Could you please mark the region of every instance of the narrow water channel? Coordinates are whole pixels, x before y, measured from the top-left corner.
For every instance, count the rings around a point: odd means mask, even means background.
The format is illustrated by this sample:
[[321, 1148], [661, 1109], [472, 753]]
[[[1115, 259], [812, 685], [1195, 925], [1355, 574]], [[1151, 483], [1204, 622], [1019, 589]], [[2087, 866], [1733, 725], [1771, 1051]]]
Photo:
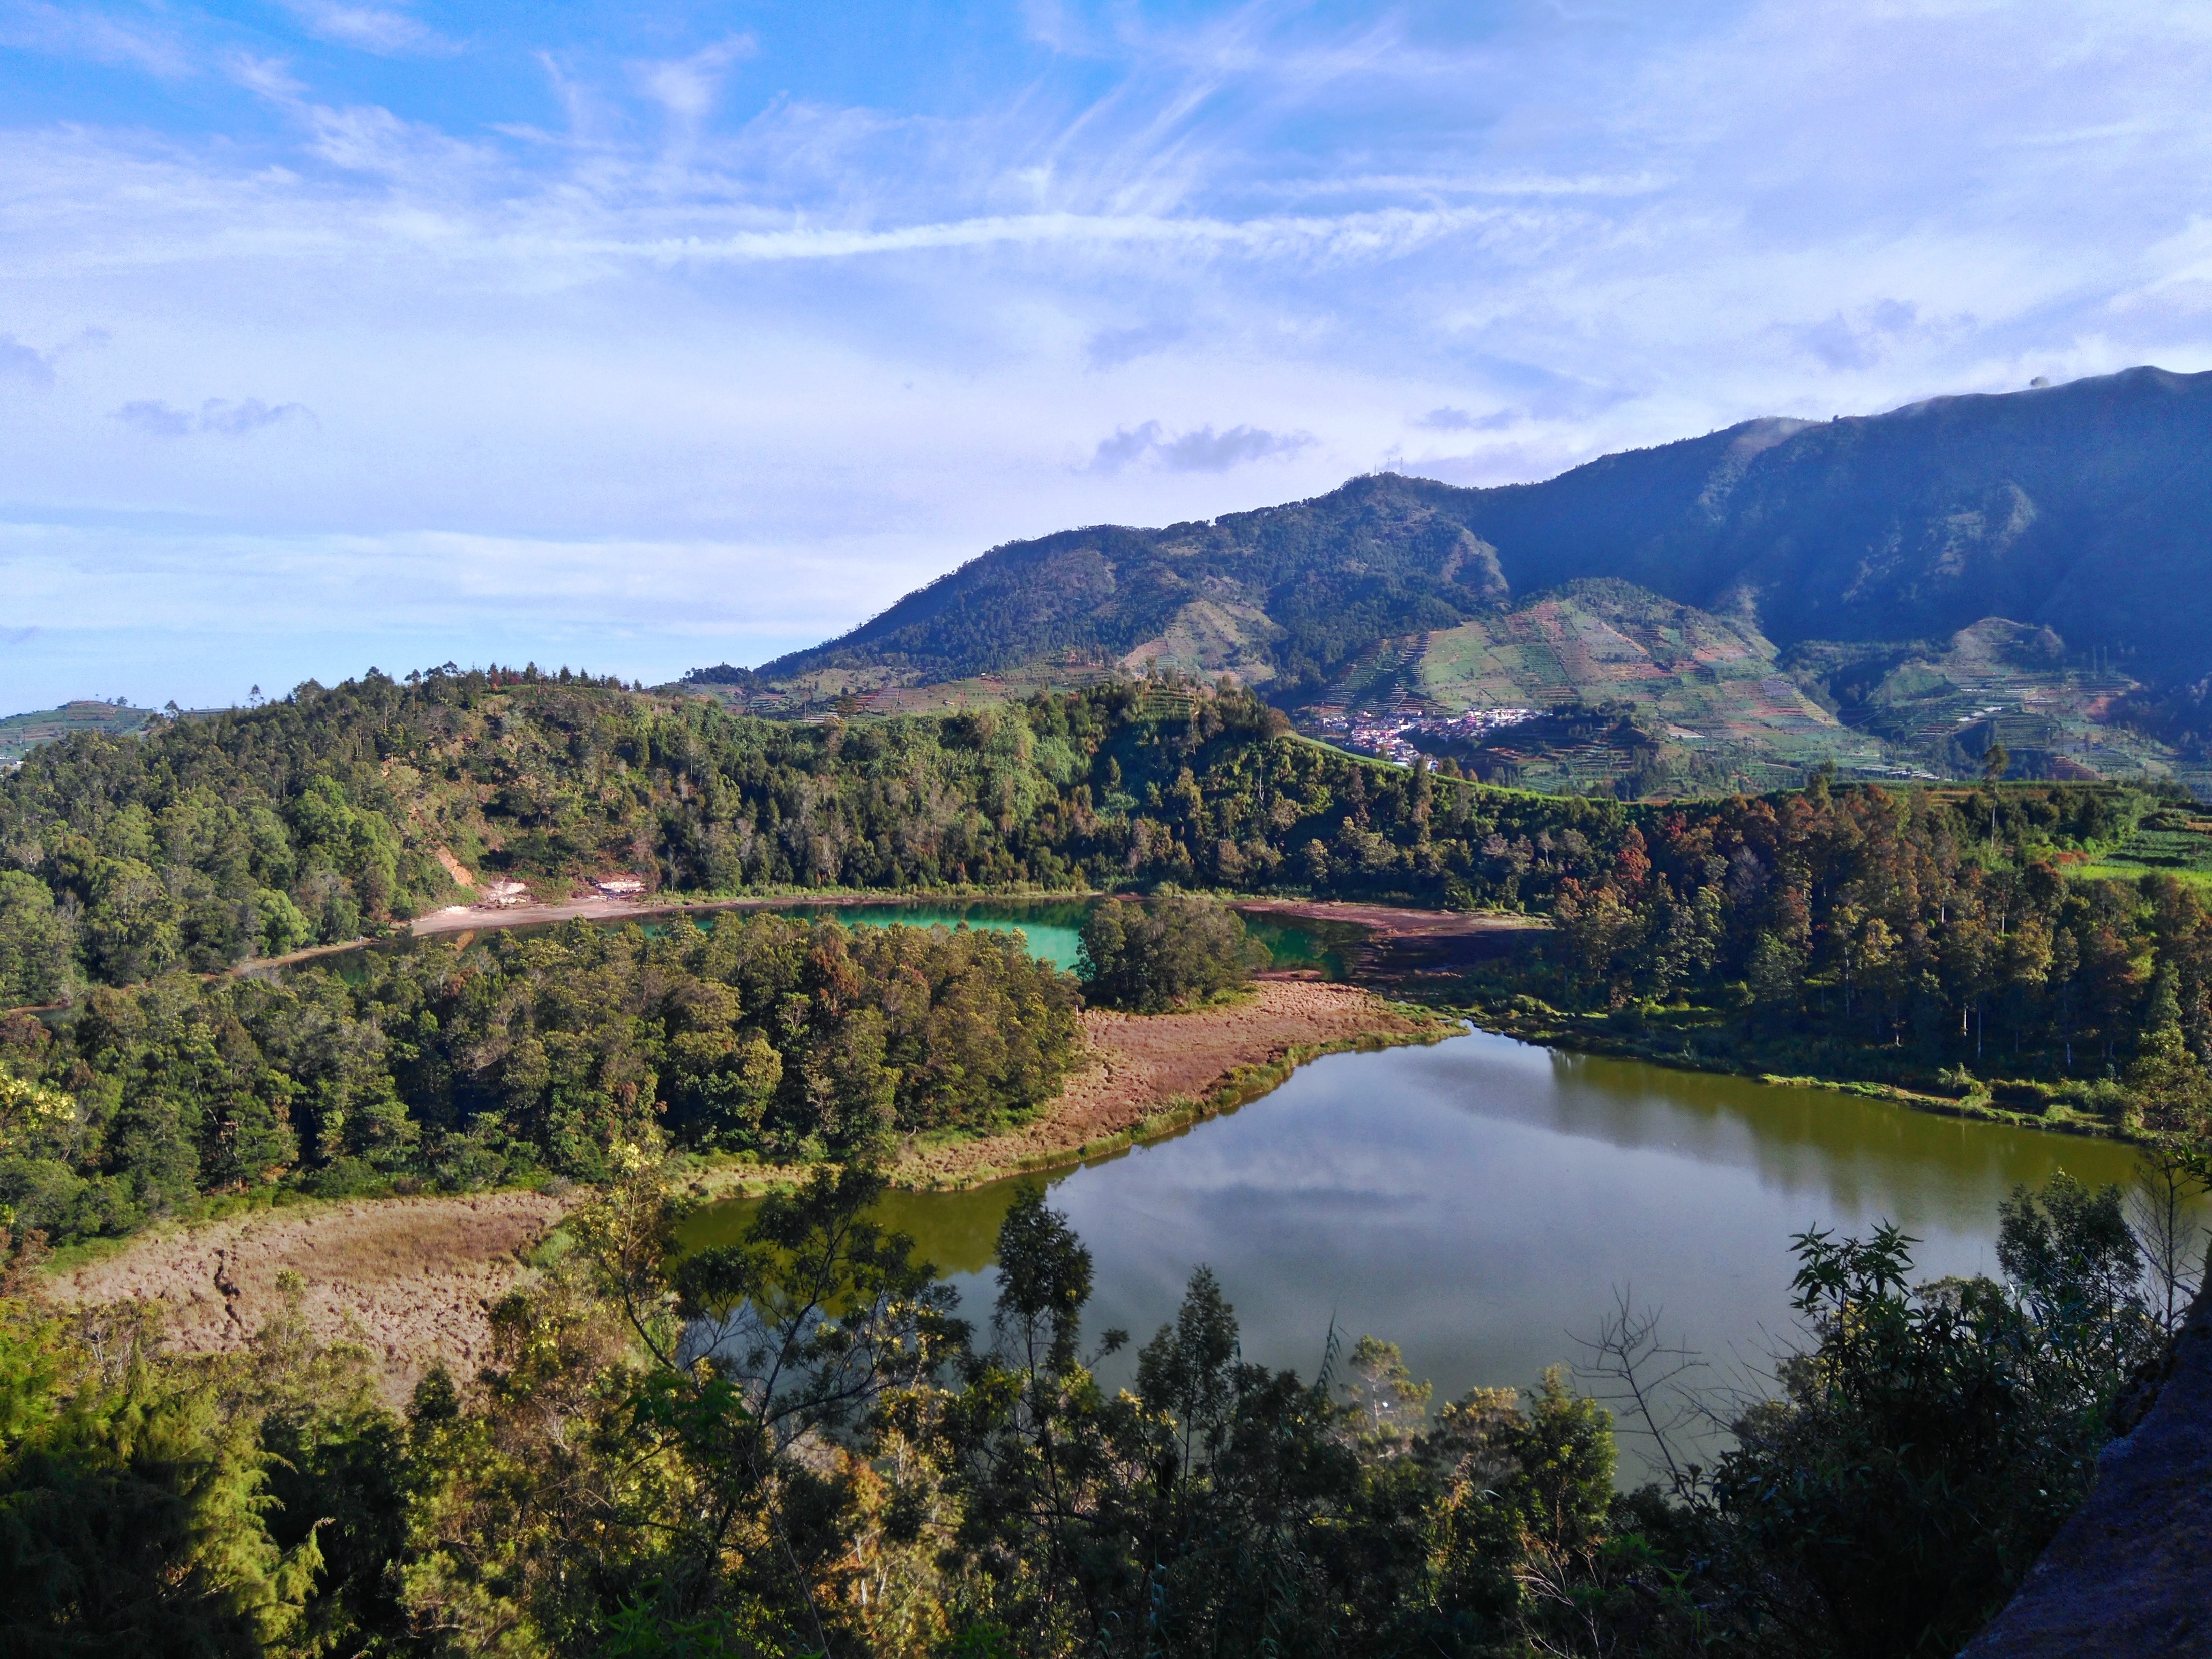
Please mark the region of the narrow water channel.
[[[1922, 1276], [1994, 1272], [1998, 1201], [2019, 1184], [2039, 1188], [2062, 1168], [2091, 1185], [2130, 1179], [2132, 1152], [2107, 1142], [1929, 1115], [1856, 1097], [1557, 1053], [1485, 1033], [1435, 1045], [1328, 1057], [1302, 1069], [1273, 1095], [1168, 1140], [1049, 1178], [1050, 1194], [1094, 1253], [1097, 1285], [1086, 1328], [1121, 1326], [1142, 1340], [1171, 1316], [1192, 1267], [1211, 1265], [1237, 1310], [1247, 1358], [1312, 1373], [1333, 1319], [1348, 1339], [1370, 1332], [1401, 1342], [1411, 1369], [1446, 1398], [1474, 1385], [1529, 1385], [1549, 1364], [1573, 1360], [1620, 1290], [1662, 1310], [1666, 1334], [1711, 1356], [1720, 1372], [1759, 1363], [1795, 1331], [1788, 1303], [1791, 1236], [1814, 1226], [1861, 1233], [1889, 1218], [1916, 1236]], [[958, 1193], [892, 1194], [884, 1213], [954, 1278], [967, 1318], [988, 1321], [994, 1231], [1018, 1182]], [[696, 1218], [695, 1242], [735, 1234], [750, 1206], [732, 1202]]]

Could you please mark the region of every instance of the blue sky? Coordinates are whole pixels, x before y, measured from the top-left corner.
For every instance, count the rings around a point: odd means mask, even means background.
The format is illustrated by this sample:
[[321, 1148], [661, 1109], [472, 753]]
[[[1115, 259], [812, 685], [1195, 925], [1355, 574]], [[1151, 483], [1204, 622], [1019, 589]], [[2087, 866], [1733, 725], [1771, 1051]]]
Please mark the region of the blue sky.
[[531, 659], [659, 680], [703, 662], [753, 662], [836, 633], [987, 546], [1076, 524], [1173, 521], [1310, 495], [1382, 466], [1469, 483], [1541, 477], [1600, 453], [1773, 413], [1817, 416], [2128, 367], [2212, 368], [2212, 8], [2102, 3], [1432, 4], [452, 5], [332, 0], [202, 7], [173, 0], [0, 2], [0, 713], [89, 694], [198, 706], [366, 669]]

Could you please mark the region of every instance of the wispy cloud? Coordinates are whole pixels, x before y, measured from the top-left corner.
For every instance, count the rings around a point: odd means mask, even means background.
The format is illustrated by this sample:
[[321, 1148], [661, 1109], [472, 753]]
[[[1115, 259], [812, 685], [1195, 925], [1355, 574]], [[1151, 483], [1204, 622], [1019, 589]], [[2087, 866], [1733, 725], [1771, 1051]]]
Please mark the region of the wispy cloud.
[[1462, 409], [1448, 406], [1440, 406], [1415, 419], [1412, 423], [1418, 428], [1433, 431], [1463, 432], [1502, 430], [1523, 417], [1519, 410], [1502, 408], [1483, 416], [1475, 416]]
[[382, 56], [456, 52], [459, 44], [404, 10], [386, 6], [343, 3], [341, 0], [283, 0], [286, 6], [315, 37]]
[[712, 112], [731, 66], [757, 53], [757, 40], [750, 34], [732, 35], [681, 58], [639, 64], [633, 69], [639, 85], [673, 118], [683, 123], [696, 125]]
[[319, 424], [312, 410], [299, 402], [271, 405], [260, 399], [250, 398], [240, 400], [208, 399], [196, 410], [183, 410], [160, 400], [133, 400], [114, 410], [115, 418], [146, 435], [164, 438], [180, 438], [197, 434], [210, 434], [237, 440], [289, 421], [313, 426]]
[[1121, 429], [1098, 443], [1087, 470], [1109, 475], [1143, 462], [1171, 472], [1223, 472], [1253, 461], [1293, 455], [1316, 443], [1310, 433], [1278, 433], [1243, 424], [1218, 433], [1210, 424], [1170, 437], [1158, 421], [1148, 421], [1135, 428]]
[[[573, 570], [648, 547], [712, 544], [727, 641], [850, 622], [991, 543], [1085, 522], [1169, 522], [1316, 492], [1382, 464], [1490, 483], [1764, 414], [1826, 415], [2149, 362], [2212, 368], [2212, 231], [2179, 179], [2212, 168], [2212, 13], [2048, 0], [2005, 6], [1762, 0], [1718, 9], [1468, 8], [1423, 0], [1365, 10], [1210, 0], [1167, 14], [1102, 0], [1040, 0], [938, 33], [749, 18], [757, 37], [605, 3], [467, 13], [465, 52], [416, 34], [461, 13], [394, 0], [296, 0], [297, 10], [0, 2], [0, 86], [19, 112], [1, 131], [0, 499], [21, 512], [102, 515], [105, 556], [180, 572], [219, 556], [174, 526], [220, 522], [253, 550], [233, 616], [276, 615], [304, 544], [396, 560], [393, 525], [433, 527], [492, 589], [520, 568], [489, 549], [558, 544]], [[695, 626], [690, 613], [610, 576], [609, 587], [554, 586], [530, 626], [620, 642]], [[7, 530], [11, 594], [82, 555]], [[295, 403], [146, 398], [147, 388], [281, 385]], [[52, 343], [92, 316], [115, 336], [100, 356], [64, 359]], [[276, 441], [311, 409], [346, 442]], [[397, 600], [365, 576], [351, 599], [368, 626]]]
[[1168, 349], [1184, 339], [1190, 331], [1182, 323], [1162, 320], [1122, 328], [1103, 329], [1092, 335], [1084, 346], [1085, 359], [1093, 369], [1112, 369]]
[[123, 67], [165, 79], [180, 79], [195, 72], [193, 51], [157, 18], [121, 16], [92, 7], [68, 8], [33, 0], [33, 3], [15, 3], [0, 15], [0, 46]]

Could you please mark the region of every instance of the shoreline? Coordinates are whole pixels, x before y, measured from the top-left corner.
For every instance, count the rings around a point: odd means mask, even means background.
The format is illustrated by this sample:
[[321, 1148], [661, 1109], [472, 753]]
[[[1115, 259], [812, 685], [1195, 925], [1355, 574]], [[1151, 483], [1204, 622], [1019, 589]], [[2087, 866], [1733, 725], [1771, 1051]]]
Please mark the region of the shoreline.
[[599, 896], [528, 905], [451, 907], [411, 921], [399, 937], [422, 938], [457, 932], [490, 931], [578, 920], [598, 921], [653, 919], [687, 914], [775, 908], [1074, 902], [1101, 896], [1095, 890], [921, 892], [906, 889], [653, 902], [648, 900]]
[[[158, 1224], [95, 1257], [50, 1265], [40, 1277], [47, 1295], [65, 1306], [87, 1307], [129, 1298], [162, 1307], [172, 1346], [189, 1352], [243, 1352], [283, 1301], [279, 1273], [301, 1273], [308, 1327], [323, 1341], [356, 1341], [368, 1349], [388, 1399], [401, 1404], [430, 1364], [442, 1362], [464, 1382], [489, 1358], [491, 1309], [531, 1271], [531, 1258], [570, 1211], [592, 1195], [582, 1187], [557, 1193], [517, 1188], [458, 1194], [296, 1200], [231, 1214]], [[1362, 988], [1285, 976], [1261, 981], [1241, 1001], [1177, 1014], [1139, 1016], [1085, 1010], [1089, 1054], [1050, 1104], [1029, 1120], [991, 1133], [910, 1141], [889, 1172], [894, 1187], [945, 1191], [1079, 1164], [1159, 1138], [1268, 1094], [1300, 1066], [1325, 1054], [1439, 1040], [1465, 1029], [1461, 1020], [1395, 1005]], [[713, 1200], [797, 1183], [815, 1166], [689, 1164], [672, 1170], [672, 1188]]]
[[2133, 1144], [2136, 1139], [2104, 1119], [2081, 1116], [2061, 1107], [2062, 1115], [1999, 1105], [1987, 1094], [1954, 1098], [1871, 1080], [1780, 1073], [1701, 1057], [1693, 1060], [1624, 1033], [1585, 1028], [1593, 1018], [1547, 1009], [1543, 1018], [1520, 1018], [1492, 1007], [1465, 1006], [1457, 1011], [1480, 1030], [1535, 1046], [1595, 1057], [1638, 1061], [1692, 1074], [1741, 1078], [1777, 1086], [1814, 1089], [1878, 1100], [1933, 1115]]
[[[1438, 1042], [1467, 1031], [1464, 1018], [1390, 1001], [1364, 988], [1288, 977], [1261, 981], [1257, 995], [1238, 1002], [1188, 1012], [1145, 1016], [1085, 1010], [1091, 1059], [1070, 1075], [1055, 1100], [1026, 1120], [996, 1131], [909, 1137], [884, 1173], [891, 1189], [913, 1192], [958, 1192], [1023, 1176], [1069, 1170], [1173, 1136], [1197, 1123], [1266, 1097], [1302, 1066], [1326, 1055]], [[796, 1187], [818, 1165], [727, 1163], [695, 1166], [684, 1179], [692, 1193], [714, 1201]], [[1325, 1012], [1314, 1007], [1317, 998], [1336, 1006]]]

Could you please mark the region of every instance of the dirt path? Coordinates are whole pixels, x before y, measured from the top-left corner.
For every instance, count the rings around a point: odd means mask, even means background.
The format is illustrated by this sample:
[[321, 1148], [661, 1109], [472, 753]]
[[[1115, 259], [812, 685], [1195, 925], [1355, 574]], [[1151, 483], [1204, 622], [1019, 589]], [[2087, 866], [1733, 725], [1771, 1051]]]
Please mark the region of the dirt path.
[[311, 1328], [323, 1340], [360, 1340], [377, 1357], [388, 1398], [403, 1404], [417, 1378], [437, 1359], [465, 1381], [489, 1358], [489, 1310], [524, 1271], [521, 1260], [574, 1200], [511, 1191], [455, 1198], [363, 1200], [283, 1210], [144, 1237], [122, 1255], [50, 1277], [45, 1288], [58, 1302], [84, 1305], [131, 1298], [158, 1301], [167, 1308], [171, 1343], [190, 1352], [241, 1351], [282, 1301], [276, 1282], [282, 1269], [295, 1268], [307, 1281], [306, 1307]]
[[1008, 1133], [914, 1151], [900, 1161], [896, 1177], [901, 1186], [957, 1187], [1015, 1170], [1058, 1166], [1127, 1137], [1148, 1119], [1181, 1100], [1196, 1103], [1225, 1083], [1238, 1068], [1277, 1066], [1297, 1050], [1316, 1050], [1370, 1038], [1386, 1042], [1416, 1039], [1423, 1028], [1369, 992], [1351, 986], [1291, 980], [1265, 980], [1250, 1003], [1188, 1013], [1140, 1017], [1091, 1009], [1083, 1014], [1093, 1059], [1042, 1116]]
[[888, 890], [879, 893], [804, 895], [691, 902], [655, 902], [649, 899], [594, 896], [551, 903], [455, 906], [413, 920], [409, 931], [416, 937], [482, 929], [501, 929], [573, 920], [610, 921], [739, 910], [935, 903], [1002, 902], [1090, 896], [1086, 894], [1041, 893], [935, 896]]

